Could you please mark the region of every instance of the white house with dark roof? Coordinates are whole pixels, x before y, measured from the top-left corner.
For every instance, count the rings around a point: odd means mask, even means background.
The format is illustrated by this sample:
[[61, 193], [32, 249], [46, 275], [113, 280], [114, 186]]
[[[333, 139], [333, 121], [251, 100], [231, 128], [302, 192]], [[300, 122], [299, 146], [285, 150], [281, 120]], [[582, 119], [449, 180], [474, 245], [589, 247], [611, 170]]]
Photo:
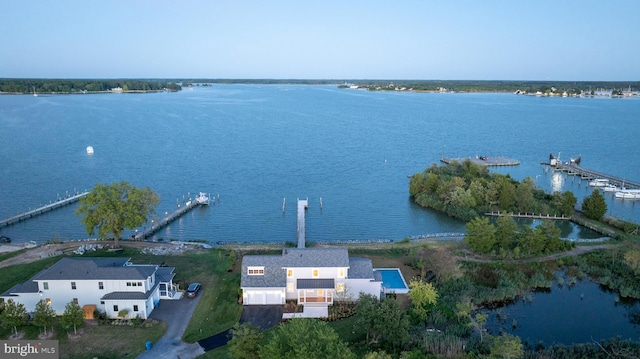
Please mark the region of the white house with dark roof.
[[366, 258], [349, 258], [348, 248], [285, 248], [281, 255], [244, 255], [242, 262], [241, 288], [243, 293], [243, 305], [260, 305], [283, 304], [288, 300], [295, 300], [300, 304], [331, 305], [336, 297], [346, 299], [356, 300], [361, 292], [373, 295], [379, 299], [381, 295], [381, 278], [373, 269], [371, 260]]
[[85, 311], [85, 317], [92, 317], [94, 309], [104, 312], [111, 318], [117, 318], [120, 310], [128, 310], [128, 317], [146, 319], [158, 304], [160, 299], [173, 299], [180, 296], [173, 284], [174, 268], [157, 265], [136, 265], [130, 262], [130, 258], [63, 258], [48, 269], [42, 271], [26, 282], [15, 286], [0, 296], [5, 300], [11, 299], [15, 302], [24, 304], [28, 312], [33, 312], [38, 301], [43, 300], [59, 314], [64, 312], [66, 304], [73, 301], [80, 305]]

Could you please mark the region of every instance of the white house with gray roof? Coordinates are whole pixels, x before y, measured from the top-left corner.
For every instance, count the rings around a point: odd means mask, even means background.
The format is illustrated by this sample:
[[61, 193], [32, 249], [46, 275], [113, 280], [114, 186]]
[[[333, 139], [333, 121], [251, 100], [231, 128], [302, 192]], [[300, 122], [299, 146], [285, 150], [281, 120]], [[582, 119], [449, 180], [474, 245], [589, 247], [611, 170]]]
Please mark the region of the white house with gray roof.
[[38, 301], [43, 300], [55, 310], [57, 314], [62, 314], [67, 303], [74, 301], [85, 310], [85, 317], [92, 317], [94, 309], [104, 312], [111, 318], [117, 318], [120, 310], [127, 310], [129, 318], [139, 317], [145, 320], [158, 304], [160, 299], [171, 299], [176, 297], [176, 289], [173, 284], [174, 268], [157, 265], [134, 265], [129, 258], [63, 258], [47, 269], [37, 274], [27, 282], [15, 286], [0, 296], [5, 300], [11, 299], [15, 302], [24, 304], [28, 312], [33, 312]]
[[284, 248], [281, 255], [247, 255], [243, 257], [241, 283], [244, 305], [260, 305], [283, 304], [288, 300], [294, 300], [303, 305], [312, 303], [328, 305], [333, 304], [334, 299], [356, 300], [361, 292], [373, 295], [380, 299], [381, 291], [381, 278], [373, 269], [371, 260], [366, 258], [350, 258], [347, 248]]

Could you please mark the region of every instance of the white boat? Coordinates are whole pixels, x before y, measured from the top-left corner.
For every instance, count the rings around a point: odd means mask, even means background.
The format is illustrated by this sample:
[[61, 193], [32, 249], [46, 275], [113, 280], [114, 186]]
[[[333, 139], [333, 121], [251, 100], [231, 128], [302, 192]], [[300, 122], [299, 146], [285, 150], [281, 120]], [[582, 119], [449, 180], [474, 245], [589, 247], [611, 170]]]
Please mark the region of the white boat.
[[94, 154], [94, 150], [92, 146], [87, 146], [86, 151], [87, 154], [90, 155]]
[[609, 184], [609, 180], [607, 179], [595, 179], [589, 182], [589, 184], [590, 186], [595, 187], [603, 187]]
[[625, 189], [627, 190], [622, 190], [615, 192], [615, 196], [616, 198], [625, 199], [640, 199], [640, 189]]
[[[608, 184], [601, 188], [605, 192], [615, 192], [619, 190], [620, 189], [616, 186], [611, 184]], [[622, 189], [624, 189], [623, 187]]]
[[209, 198], [206, 193], [200, 192], [198, 196], [195, 199], [196, 203], [199, 204], [209, 204]]

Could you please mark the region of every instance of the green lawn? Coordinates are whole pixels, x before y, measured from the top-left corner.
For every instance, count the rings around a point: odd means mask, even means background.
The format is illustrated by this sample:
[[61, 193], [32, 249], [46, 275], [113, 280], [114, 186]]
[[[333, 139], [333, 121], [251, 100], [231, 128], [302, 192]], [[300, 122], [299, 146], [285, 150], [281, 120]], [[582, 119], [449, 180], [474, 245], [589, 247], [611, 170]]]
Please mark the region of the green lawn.
[[[238, 301], [238, 294], [240, 283], [240, 273], [228, 272], [233, 266], [235, 255], [231, 255], [229, 250], [211, 250], [185, 253], [181, 255], [168, 255], [156, 256], [142, 253], [132, 248], [124, 248], [124, 252], [119, 254], [102, 251], [86, 253], [83, 257], [113, 257], [117, 256], [130, 257], [134, 264], [163, 264], [175, 268], [176, 276], [174, 280], [183, 290], [190, 282], [200, 282], [203, 286], [200, 300], [183, 338], [186, 342], [195, 342], [230, 328], [239, 320], [242, 308]], [[57, 328], [55, 339], [60, 340], [61, 358], [134, 358], [145, 350], [144, 342], [148, 340], [156, 342], [166, 330], [166, 323], [158, 323], [137, 328], [102, 325], [84, 326], [82, 338], [69, 340], [61, 328]], [[32, 263], [0, 268], [0, 291], [4, 292], [16, 284], [24, 282], [42, 270], [63, 258], [59, 256], [40, 260]], [[25, 339], [36, 339], [39, 332], [38, 328], [31, 326], [18, 329], [26, 333]], [[0, 330], [0, 338], [5, 339], [10, 335], [10, 330]]]

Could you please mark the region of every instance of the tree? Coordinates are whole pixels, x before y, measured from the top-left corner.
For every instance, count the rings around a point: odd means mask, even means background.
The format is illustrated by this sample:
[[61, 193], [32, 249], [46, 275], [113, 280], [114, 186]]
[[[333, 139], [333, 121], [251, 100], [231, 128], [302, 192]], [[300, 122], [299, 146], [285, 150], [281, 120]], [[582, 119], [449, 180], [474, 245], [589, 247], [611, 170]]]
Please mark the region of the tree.
[[403, 345], [408, 339], [409, 322], [405, 313], [396, 300], [388, 298], [382, 301], [371, 295], [361, 293], [355, 307], [356, 317], [356, 323], [354, 327], [358, 332], [365, 335], [367, 345], [374, 345], [380, 347], [387, 347], [393, 349], [394, 347]]
[[229, 352], [233, 358], [240, 359], [250, 359], [259, 358], [259, 350], [263, 337], [262, 333], [259, 328], [254, 326], [249, 323], [236, 323], [231, 330], [232, 338], [229, 342], [228, 345]]
[[519, 212], [529, 213], [532, 212], [535, 206], [535, 202], [533, 194], [533, 190], [535, 186], [530, 178], [531, 177], [527, 177], [522, 183], [518, 184], [515, 190], [515, 202]]
[[573, 214], [574, 208], [577, 202], [575, 195], [570, 191], [566, 191], [561, 193], [557, 192], [553, 193], [553, 201], [554, 205], [558, 208], [561, 214], [566, 216], [570, 216]]
[[590, 196], [585, 197], [582, 203], [582, 211], [588, 219], [600, 220], [603, 217], [607, 210], [607, 206], [604, 198], [598, 190], [593, 190]]
[[17, 327], [20, 326], [27, 324], [27, 312], [25, 306], [21, 303], [15, 303], [12, 299], [8, 299], [5, 304], [4, 310], [0, 314], [0, 318], [3, 327], [12, 328], [14, 334], [18, 334]]
[[421, 320], [426, 319], [427, 314], [432, 306], [433, 306], [437, 303], [438, 293], [431, 283], [426, 282], [416, 279], [412, 279], [409, 284], [410, 289], [408, 295], [412, 302], [414, 312]]
[[33, 321], [35, 325], [43, 327], [45, 336], [47, 333], [47, 327], [52, 327], [56, 313], [54, 309], [49, 305], [47, 305], [45, 301], [41, 300], [36, 304]]
[[488, 314], [480, 313], [476, 313], [474, 320], [469, 321], [469, 325], [473, 328], [477, 330], [480, 336], [480, 341], [482, 342], [483, 340], [485, 328], [486, 323], [488, 318]]
[[496, 227], [495, 236], [496, 242], [500, 248], [507, 250], [513, 248], [515, 243], [518, 232], [518, 224], [514, 220], [512, 216], [508, 215], [500, 215], [496, 221]]
[[487, 253], [491, 251], [495, 243], [495, 227], [491, 224], [489, 222], [488, 218], [484, 217], [473, 218], [466, 226], [467, 232], [465, 240], [471, 249], [479, 253]]
[[97, 184], [88, 195], [81, 198], [75, 214], [84, 215], [83, 222], [89, 235], [93, 235], [95, 229], [98, 228], [98, 236], [102, 238], [109, 234], [114, 235], [114, 246], [119, 247], [118, 241], [124, 229], [132, 229], [140, 226], [146, 222], [149, 214], [154, 213], [154, 208], [159, 202], [158, 195], [148, 188], [139, 189], [124, 181], [109, 185]]
[[491, 353], [492, 357], [511, 359], [521, 358], [524, 355], [523, 346], [519, 337], [504, 333], [504, 334], [493, 338], [493, 344], [491, 348]]
[[61, 321], [62, 325], [66, 328], [73, 327], [74, 331], [74, 334], [77, 334], [77, 327], [82, 325], [84, 321], [84, 314], [82, 308], [78, 304], [73, 301], [66, 304], [64, 313], [62, 314]]
[[290, 321], [280, 325], [274, 330], [270, 339], [268, 339], [267, 344], [260, 348], [260, 357], [264, 359], [277, 359], [281, 358], [296, 359], [323, 358], [354, 359], [355, 356], [348, 347], [346, 343], [342, 341], [336, 332], [326, 322], [310, 318], [295, 318]]

